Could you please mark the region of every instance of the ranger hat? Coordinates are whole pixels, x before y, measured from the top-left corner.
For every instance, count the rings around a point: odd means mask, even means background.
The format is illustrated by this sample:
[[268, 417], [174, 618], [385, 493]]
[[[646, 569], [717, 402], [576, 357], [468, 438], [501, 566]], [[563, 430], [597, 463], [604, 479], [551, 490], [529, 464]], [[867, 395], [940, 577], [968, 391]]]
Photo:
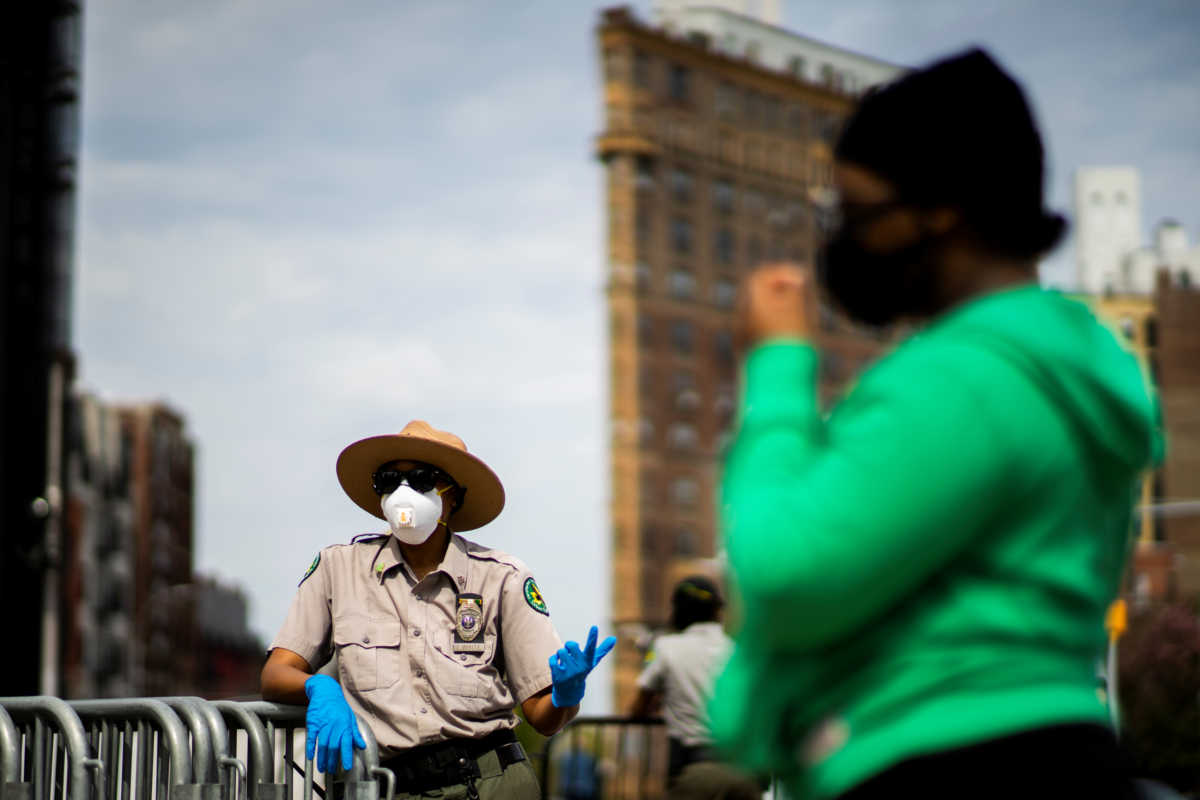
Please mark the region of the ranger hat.
[[361, 508], [380, 519], [385, 519], [379, 497], [373, 489], [373, 475], [378, 468], [392, 461], [403, 460], [421, 462], [437, 467], [448, 474], [464, 491], [461, 505], [451, 518], [454, 531], [464, 531], [482, 527], [500, 514], [505, 502], [505, 493], [499, 478], [484, 462], [469, 452], [464, 442], [454, 434], [438, 430], [421, 420], [410, 421], [398, 434], [374, 436], [357, 441], [344, 448], [337, 460], [336, 470], [339, 481], [347, 495]]

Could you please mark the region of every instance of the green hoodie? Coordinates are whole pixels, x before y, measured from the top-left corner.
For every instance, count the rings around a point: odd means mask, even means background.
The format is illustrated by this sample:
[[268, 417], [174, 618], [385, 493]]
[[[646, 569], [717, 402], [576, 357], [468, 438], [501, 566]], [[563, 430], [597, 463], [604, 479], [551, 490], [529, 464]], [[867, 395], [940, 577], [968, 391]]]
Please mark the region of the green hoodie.
[[733, 582], [743, 621], [734, 653], [717, 686], [711, 708], [714, 737], [737, 762], [784, 777], [795, 796], [826, 797], [846, 790], [904, 759], [1059, 722], [1108, 722], [1096, 689], [1096, 664], [1105, 644], [1104, 613], [1115, 597], [1128, 550], [1133, 490], [1142, 470], [1162, 456], [1154, 397], [1134, 356], [1081, 304], [1031, 285], [977, 298], [944, 315], [877, 363], [825, 419], [818, 406], [816, 352], [803, 341], [773, 341], [755, 348], [746, 359], [739, 431], [727, 457], [722, 490], [722, 518]]

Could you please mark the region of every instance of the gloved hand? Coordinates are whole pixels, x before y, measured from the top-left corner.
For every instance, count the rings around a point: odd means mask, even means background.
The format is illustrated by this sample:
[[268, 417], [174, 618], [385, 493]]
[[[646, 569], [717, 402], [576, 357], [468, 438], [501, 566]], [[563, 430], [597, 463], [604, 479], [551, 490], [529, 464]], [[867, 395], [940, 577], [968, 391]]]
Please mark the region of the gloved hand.
[[366, 744], [358, 728], [355, 716], [344, 697], [340, 686], [332, 677], [322, 674], [316, 674], [306, 680], [304, 686], [309, 701], [306, 716], [306, 759], [313, 759], [315, 749], [317, 754], [316, 765], [318, 770], [327, 774], [336, 770], [338, 754], [340, 750], [342, 770], [350, 770], [353, 764], [353, 747], [364, 749]]
[[584, 696], [586, 677], [602, 659], [616, 644], [616, 638], [610, 635], [597, 647], [598, 628], [592, 625], [585, 648], [582, 652], [575, 641], [569, 641], [553, 655], [549, 659], [552, 677], [552, 703], [555, 707], [562, 708], [578, 705]]

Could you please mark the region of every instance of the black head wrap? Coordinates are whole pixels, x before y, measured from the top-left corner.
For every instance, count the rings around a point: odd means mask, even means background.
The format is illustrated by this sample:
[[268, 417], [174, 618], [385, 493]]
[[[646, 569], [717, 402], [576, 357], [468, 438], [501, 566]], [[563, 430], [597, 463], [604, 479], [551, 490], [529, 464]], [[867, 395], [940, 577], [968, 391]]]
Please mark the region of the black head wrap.
[[713, 621], [717, 619], [718, 613], [723, 604], [723, 600], [714, 582], [703, 576], [696, 575], [682, 579], [675, 587], [671, 597], [672, 613], [671, 625], [677, 630], [683, 630], [693, 623]]
[[942, 205], [960, 209], [972, 229], [994, 250], [1019, 257], [1033, 257], [1054, 247], [1067, 226], [1062, 216], [1043, 209], [1044, 149], [1023, 89], [985, 51], [975, 48], [918, 69], [867, 94], [846, 123], [835, 148], [836, 159], [865, 167], [892, 183], [904, 198], [929, 207]]

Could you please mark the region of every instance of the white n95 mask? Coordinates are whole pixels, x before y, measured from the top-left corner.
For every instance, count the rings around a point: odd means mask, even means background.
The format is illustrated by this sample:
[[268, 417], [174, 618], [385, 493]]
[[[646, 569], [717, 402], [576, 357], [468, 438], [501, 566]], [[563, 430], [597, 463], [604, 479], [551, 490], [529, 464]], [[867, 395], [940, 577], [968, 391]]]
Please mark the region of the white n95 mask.
[[435, 488], [423, 494], [417, 492], [406, 484], [402, 484], [394, 491], [382, 497], [381, 506], [384, 516], [388, 521], [393, 535], [402, 542], [411, 545], [420, 545], [429, 539], [438, 527], [443, 511], [443, 501], [439, 491]]

